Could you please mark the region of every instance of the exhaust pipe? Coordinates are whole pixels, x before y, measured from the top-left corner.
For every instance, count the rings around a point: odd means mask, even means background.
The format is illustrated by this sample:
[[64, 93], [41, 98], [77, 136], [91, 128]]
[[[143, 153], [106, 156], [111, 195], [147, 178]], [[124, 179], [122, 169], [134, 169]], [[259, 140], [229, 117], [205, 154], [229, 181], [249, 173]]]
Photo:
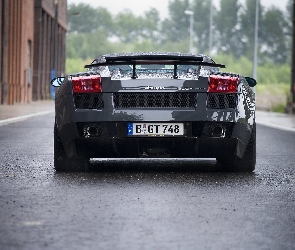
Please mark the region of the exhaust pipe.
[[98, 135], [98, 131], [97, 127], [92, 126], [88, 126], [90, 127], [86, 127], [88, 128], [86, 129], [88, 137], [94, 137]]
[[225, 136], [225, 131], [224, 127], [220, 125], [215, 125], [217, 126], [213, 126], [211, 129], [211, 137], [216, 138], [224, 138]]

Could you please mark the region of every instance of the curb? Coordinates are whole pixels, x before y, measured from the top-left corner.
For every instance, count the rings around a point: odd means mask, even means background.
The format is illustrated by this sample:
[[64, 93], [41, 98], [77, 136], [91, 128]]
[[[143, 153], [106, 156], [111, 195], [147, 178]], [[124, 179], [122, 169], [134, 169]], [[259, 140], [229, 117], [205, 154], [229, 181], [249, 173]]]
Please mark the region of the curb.
[[27, 115], [20, 116], [7, 119], [1, 120], [0, 121], [0, 126], [3, 126], [9, 124], [14, 123], [31, 118], [33, 117], [40, 116], [52, 113], [54, 112], [53, 108], [52, 110], [43, 111]]
[[257, 124], [272, 128], [281, 130], [291, 132], [295, 132], [295, 128], [292, 128], [283, 126], [270, 123], [266, 122], [260, 122], [256, 121]]

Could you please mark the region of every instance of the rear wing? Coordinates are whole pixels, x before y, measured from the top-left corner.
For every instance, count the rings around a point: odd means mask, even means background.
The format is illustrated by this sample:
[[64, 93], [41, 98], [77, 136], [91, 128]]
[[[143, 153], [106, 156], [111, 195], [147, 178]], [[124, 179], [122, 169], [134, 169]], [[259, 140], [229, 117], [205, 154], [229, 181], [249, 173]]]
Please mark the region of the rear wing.
[[132, 65], [132, 71], [133, 69], [132, 78], [136, 80], [136, 65], [153, 64], [161, 64], [165, 63], [167, 65], [174, 65], [174, 72], [173, 77], [177, 80], [177, 67], [180, 65], [186, 65], [207, 66], [214, 67], [225, 68], [225, 65], [221, 64], [217, 64], [214, 62], [203, 62], [203, 57], [199, 56], [186, 56], [164, 55], [126, 55], [122, 56], [108, 56], [104, 57], [105, 61], [103, 62], [94, 63], [89, 65], [85, 65], [85, 68], [90, 68], [102, 66], [119, 65]]

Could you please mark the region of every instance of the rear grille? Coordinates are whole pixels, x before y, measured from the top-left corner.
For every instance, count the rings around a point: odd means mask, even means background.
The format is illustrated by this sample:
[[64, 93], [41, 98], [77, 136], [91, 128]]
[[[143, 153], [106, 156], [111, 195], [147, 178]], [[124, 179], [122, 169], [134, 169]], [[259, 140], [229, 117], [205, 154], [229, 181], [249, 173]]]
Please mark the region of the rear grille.
[[114, 93], [114, 102], [115, 108], [195, 108], [197, 104], [197, 93]]
[[213, 94], [208, 94], [207, 101], [207, 107], [213, 109], [221, 109], [232, 108], [236, 108], [237, 106], [237, 94], [221, 94], [211, 93]]
[[74, 103], [76, 108], [79, 109], [101, 109], [104, 107], [104, 103], [102, 97], [102, 93], [85, 93], [81, 94], [74, 94]]

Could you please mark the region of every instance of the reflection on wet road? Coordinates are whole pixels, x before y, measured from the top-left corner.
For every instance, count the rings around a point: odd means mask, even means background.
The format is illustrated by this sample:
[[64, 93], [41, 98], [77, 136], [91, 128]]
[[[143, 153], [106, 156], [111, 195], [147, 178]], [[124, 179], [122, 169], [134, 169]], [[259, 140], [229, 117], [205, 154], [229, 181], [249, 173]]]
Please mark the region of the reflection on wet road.
[[256, 171], [252, 173], [222, 173], [214, 160], [168, 159], [96, 159], [92, 161], [93, 169], [87, 173], [56, 173], [53, 169], [53, 116], [50, 115], [0, 127], [0, 249], [179, 249], [293, 249], [295, 244], [295, 200], [294, 196], [295, 186], [295, 133], [257, 126], [257, 138], [258, 154]]

